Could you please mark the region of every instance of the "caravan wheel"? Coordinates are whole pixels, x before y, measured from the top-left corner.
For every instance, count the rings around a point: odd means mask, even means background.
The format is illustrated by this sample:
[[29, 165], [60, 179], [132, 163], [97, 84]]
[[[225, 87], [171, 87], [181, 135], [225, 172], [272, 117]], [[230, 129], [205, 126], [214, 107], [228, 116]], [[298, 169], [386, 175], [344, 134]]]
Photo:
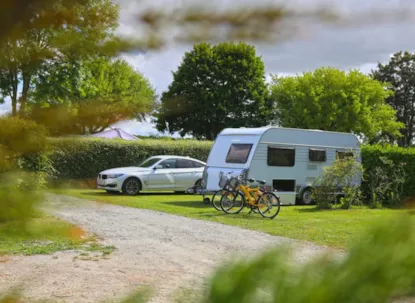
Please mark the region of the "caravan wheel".
[[300, 200], [303, 205], [310, 205], [314, 203], [312, 195], [312, 189], [310, 188], [308, 188], [304, 190], [301, 196]]

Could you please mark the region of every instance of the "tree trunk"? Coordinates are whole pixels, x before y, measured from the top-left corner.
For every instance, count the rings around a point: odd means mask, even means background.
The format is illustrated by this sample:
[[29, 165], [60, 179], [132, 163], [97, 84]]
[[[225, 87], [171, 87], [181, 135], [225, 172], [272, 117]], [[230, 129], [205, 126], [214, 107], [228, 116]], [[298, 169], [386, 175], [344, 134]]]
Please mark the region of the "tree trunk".
[[19, 112], [21, 116], [25, 114], [27, 101], [28, 99], [28, 95], [30, 87], [31, 75], [30, 73], [23, 73], [23, 83], [22, 94], [20, 98], [20, 107]]
[[12, 116], [16, 116], [17, 114], [17, 95], [18, 83], [18, 79], [17, 70], [14, 70], [10, 72], [10, 81], [12, 88], [11, 96], [12, 108]]

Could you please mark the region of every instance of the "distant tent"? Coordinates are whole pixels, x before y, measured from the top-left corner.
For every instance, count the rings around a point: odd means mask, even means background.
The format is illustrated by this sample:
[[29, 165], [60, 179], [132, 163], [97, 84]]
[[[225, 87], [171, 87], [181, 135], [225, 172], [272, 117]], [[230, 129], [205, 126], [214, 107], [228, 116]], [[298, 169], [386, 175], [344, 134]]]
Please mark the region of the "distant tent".
[[90, 136], [96, 137], [112, 139], [134, 140], [141, 140], [135, 136], [128, 133], [119, 128], [115, 128], [109, 130], [94, 134], [93, 134]]

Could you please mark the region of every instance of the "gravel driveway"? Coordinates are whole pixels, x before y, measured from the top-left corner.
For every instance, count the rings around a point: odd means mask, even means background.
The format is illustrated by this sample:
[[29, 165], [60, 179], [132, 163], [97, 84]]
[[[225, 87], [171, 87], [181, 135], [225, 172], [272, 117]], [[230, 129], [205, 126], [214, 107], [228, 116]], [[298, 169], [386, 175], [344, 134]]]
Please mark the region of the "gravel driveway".
[[94, 302], [105, 299], [113, 299], [126, 295], [140, 286], [147, 285], [154, 287], [156, 293], [151, 302], [172, 302], [172, 295], [180, 289], [202, 284], [205, 280], [220, 263], [236, 254], [247, 256], [254, 254], [270, 246], [290, 244], [296, 247], [294, 257], [296, 261], [304, 261], [325, 250], [317, 245], [296, 242], [286, 238], [276, 237], [266, 234], [211, 222], [197, 220], [151, 211], [92, 202], [66, 196], [48, 195], [48, 203], [53, 206], [50, 211], [57, 216], [80, 226], [89, 232], [99, 235], [105, 245], [113, 245], [118, 249], [107, 259], [93, 260], [73, 260], [75, 252], [60, 252], [50, 256], [10, 257], [0, 263], [0, 292], [18, 283], [22, 283], [26, 289], [25, 295], [30, 299], [51, 299], [60, 302]]

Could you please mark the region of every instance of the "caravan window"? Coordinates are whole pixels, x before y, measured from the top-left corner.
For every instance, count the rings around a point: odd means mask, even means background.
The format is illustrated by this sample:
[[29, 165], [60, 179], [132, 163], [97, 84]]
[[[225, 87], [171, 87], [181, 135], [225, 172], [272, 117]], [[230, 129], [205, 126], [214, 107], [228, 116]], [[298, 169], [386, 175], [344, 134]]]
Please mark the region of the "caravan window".
[[226, 163], [235, 163], [242, 164], [246, 163], [252, 147], [254, 145], [250, 144], [232, 144], [228, 152], [226, 159]]
[[309, 149], [309, 160], [315, 162], [325, 162], [327, 159], [326, 154], [326, 150], [313, 149]]
[[268, 147], [268, 157], [267, 162], [269, 166], [285, 166], [290, 167], [294, 166], [295, 162], [295, 149], [270, 147]]

